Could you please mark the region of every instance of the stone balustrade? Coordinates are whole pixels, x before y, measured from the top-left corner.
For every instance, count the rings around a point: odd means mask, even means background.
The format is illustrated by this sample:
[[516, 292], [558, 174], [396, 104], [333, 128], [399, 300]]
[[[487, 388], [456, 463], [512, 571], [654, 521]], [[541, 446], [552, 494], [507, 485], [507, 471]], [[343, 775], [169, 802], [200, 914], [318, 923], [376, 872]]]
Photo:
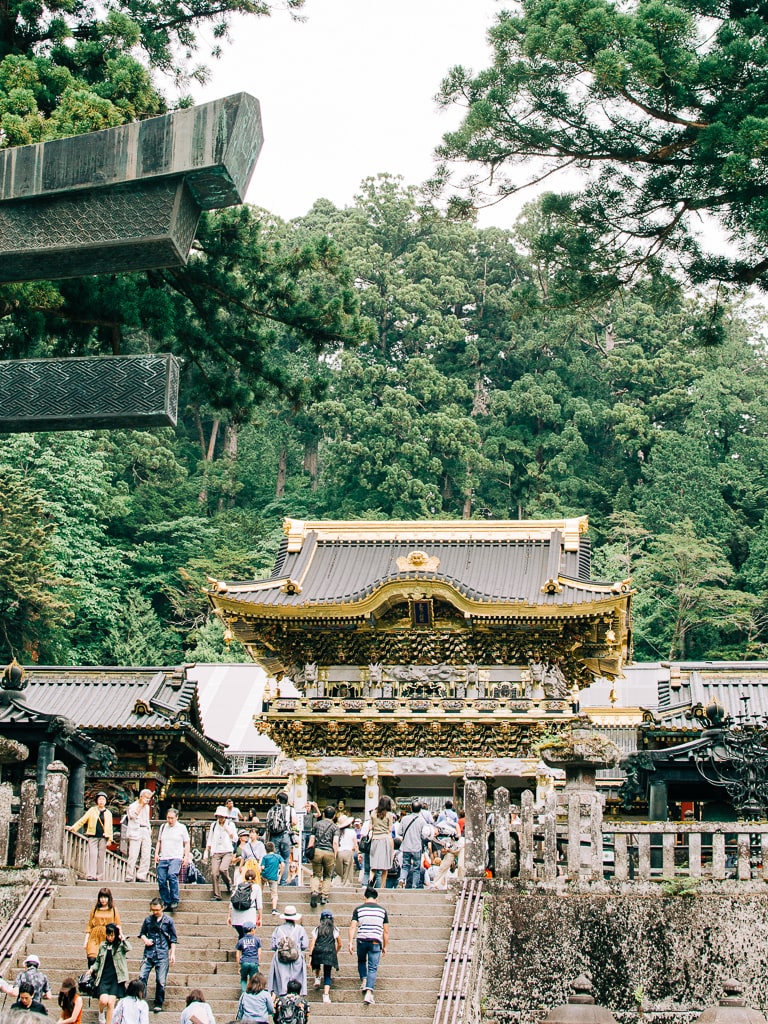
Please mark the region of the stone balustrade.
[[468, 876], [482, 873], [490, 861], [496, 878], [517, 877], [521, 882], [556, 883], [560, 880], [583, 883], [614, 881], [622, 883], [660, 881], [694, 885], [702, 881], [768, 881], [768, 822], [658, 822], [622, 821], [603, 818], [601, 796], [593, 791], [550, 793], [543, 805], [536, 805], [532, 791], [523, 792], [519, 817], [510, 813], [508, 792], [504, 789], [495, 790], [493, 812], [487, 815], [485, 780], [466, 780], [465, 805], [468, 822], [466, 860]]

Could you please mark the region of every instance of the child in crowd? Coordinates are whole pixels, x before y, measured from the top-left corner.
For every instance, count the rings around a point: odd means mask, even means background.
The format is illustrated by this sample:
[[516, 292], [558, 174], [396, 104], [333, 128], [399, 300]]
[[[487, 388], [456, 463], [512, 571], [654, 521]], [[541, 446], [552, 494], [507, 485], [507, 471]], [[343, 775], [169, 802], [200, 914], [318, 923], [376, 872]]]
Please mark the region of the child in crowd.
[[266, 852], [261, 865], [261, 879], [265, 902], [267, 889], [271, 896], [272, 914], [277, 916], [278, 896], [278, 882], [283, 866], [283, 860], [275, 851], [275, 844], [269, 841], [266, 845]]
[[[339, 929], [335, 926], [333, 913], [326, 909], [321, 912], [319, 925], [312, 932], [309, 945], [310, 963], [315, 975], [314, 982], [315, 990], [323, 986], [323, 1003], [331, 1003], [330, 992], [332, 969], [339, 970], [338, 953], [341, 947], [341, 939]], [[323, 976], [321, 982], [321, 970]]]
[[294, 1021], [298, 1019], [308, 1020], [310, 1011], [309, 1003], [301, 994], [301, 982], [296, 979], [292, 979], [287, 984], [287, 993], [275, 999], [274, 1024], [283, 1024], [287, 1021]]
[[259, 973], [259, 951], [262, 944], [256, 933], [256, 923], [249, 922], [243, 927], [248, 929], [236, 944], [236, 960], [240, 972], [241, 992], [245, 992], [251, 976]]
[[246, 991], [241, 995], [236, 1014], [236, 1020], [246, 1020], [255, 1024], [269, 1024], [268, 1017], [273, 1016], [276, 1011], [270, 994], [267, 990], [267, 980], [261, 973], [256, 973], [249, 978]]

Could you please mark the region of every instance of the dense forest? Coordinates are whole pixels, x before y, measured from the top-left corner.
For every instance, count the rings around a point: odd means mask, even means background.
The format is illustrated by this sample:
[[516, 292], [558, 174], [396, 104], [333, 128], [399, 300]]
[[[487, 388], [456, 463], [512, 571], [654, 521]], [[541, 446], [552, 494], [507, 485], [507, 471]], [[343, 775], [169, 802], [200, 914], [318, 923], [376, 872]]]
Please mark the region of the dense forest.
[[[241, 659], [243, 650], [224, 644], [221, 624], [210, 617], [203, 591], [207, 575], [250, 579], [271, 567], [283, 515], [317, 518], [530, 518], [590, 514], [596, 576], [635, 584], [635, 658], [743, 658], [768, 656], [768, 376], [764, 309], [749, 304], [733, 265], [721, 276], [678, 240], [691, 259], [685, 273], [644, 250], [625, 268], [584, 206], [553, 192], [530, 201], [512, 231], [477, 228], [465, 202], [445, 202], [438, 182], [423, 191], [383, 174], [362, 182], [355, 204], [343, 210], [320, 198], [306, 215], [289, 223], [249, 206], [204, 216], [187, 268], [0, 288], [0, 357], [175, 351], [184, 364], [178, 429], [5, 436], [0, 451], [0, 659], [75, 664], [156, 664]], [[0, 128], [7, 146], [105, 126], [166, 109], [151, 77], [158, 68], [182, 74], [174, 62], [179, 42], [194, 54], [194, 26], [227, 10], [267, 14], [267, 5], [177, 5], [167, 0], [167, 10], [191, 12], [176, 39], [157, 21], [162, 4], [85, 6], [35, 8], [37, 35], [28, 3], [11, 4], [0, 32]], [[449, 141], [452, 158], [477, 141], [469, 130]]]

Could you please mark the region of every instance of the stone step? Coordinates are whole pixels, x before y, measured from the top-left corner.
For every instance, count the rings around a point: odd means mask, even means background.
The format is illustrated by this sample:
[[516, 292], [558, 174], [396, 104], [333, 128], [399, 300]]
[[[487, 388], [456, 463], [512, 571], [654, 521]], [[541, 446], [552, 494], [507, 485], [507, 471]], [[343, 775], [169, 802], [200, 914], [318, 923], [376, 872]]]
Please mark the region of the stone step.
[[[380, 1016], [398, 1018], [405, 1024], [432, 1024], [434, 1016], [434, 1007], [416, 1004], [406, 1010], [399, 1004], [391, 1009], [397, 1012], [387, 1012], [380, 997], [374, 1007], [366, 1007], [360, 998], [360, 1011], [356, 1013], [345, 1007], [343, 1014], [343, 1024], [371, 1024], [372, 1020]], [[321, 1001], [316, 1002], [309, 996], [311, 1004], [311, 1019], [338, 1019], [341, 1015], [336, 1003], [326, 1004]], [[166, 1010], [158, 1014], [150, 1013], [150, 1020], [160, 1024], [178, 1024], [179, 1012]], [[97, 1010], [85, 1008], [82, 1016], [83, 1024], [97, 1024]], [[227, 1020], [227, 1014], [222, 1014], [221, 1021]]]
[[[432, 952], [400, 950], [397, 944], [394, 940], [386, 955], [386, 962], [393, 975], [408, 977], [414, 975], [414, 968], [417, 964], [424, 971], [419, 971], [419, 975], [442, 970], [445, 958], [445, 948]], [[47, 955], [42, 961], [42, 968], [53, 984], [54, 976], [59, 979], [73, 973], [81, 973], [85, 968], [85, 961], [79, 950], [73, 955], [60, 952], [55, 955]], [[235, 956], [232, 950], [225, 961], [217, 961], [211, 965], [217, 976], [224, 972], [235, 972]], [[176, 965], [177, 972], [198, 972], [189, 964], [197, 964], [199, 960], [184, 961], [179, 954]], [[260, 960], [262, 965], [268, 967], [273, 955], [271, 951], [262, 949]], [[140, 957], [131, 953], [128, 958], [128, 963], [138, 971]], [[5, 972], [9, 974], [22, 970], [22, 964], [18, 962]], [[341, 957], [345, 959], [348, 955], [342, 946]]]
[[[322, 1003], [321, 992], [313, 989], [311, 970], [309, 999], [316, 1024], [343, 1019], [345, 1024], [370, 1024], [372, 1016], [406, 1024], [431, 1024], [442, 974], [454, 910], [454, 895], [420, 890], [382, 890], [380, 899], [390, 915], [390, 949], [382, 962], [375, 1007], [368, 1007], [362, 1002], [355, 960], [346, 949], [346, 931], [353, 908], [364, 902], [361, 889], [334, 887], [327, 908], [333, 912], [342, 933], [341, 970], [334, 979], [331, 1004]], [[210, 886], [186, 886], [181, 888], [181, 905], [173, 915], [179, 935], [176, 963], [169, 976], [164, 1012], [151, 1015], [152, 1024], [176, 1024], [190, 988], [202, 988], [220, 1022], [233, 1019], [240, 989], [234, 949], [237, 934], [226, 924], [227, 902], [210, 901]], [[40, 927], [30, 936], [27, 950], [39, 955], [55, 994], [64, 976], [80, 973], [85, 967], [82, 944], [86, 921], [94, 905], [99, 883], [82, 883], [59, 889]], [[122, 883], [109, 886], [121, 915], [123, 929], [134, 945], [128, 963], [132, 977], [137, 975], [143, 947], [136, 936], [157, 888], [153, 885]], [[280, 909], [292, 902], [302, 914], [304, 927], [309, 931], [318, 923], [322, 907], [311, 909], [307, 887], [280, 889]], [[268, 905], [257, 933], [262, 940], [261, 969], [267, 974], [273, 955], [268, 948], [274, 928], [281, 924], [281, 917], [272, 915]], [[97, 1024], [95, 1000], [87, 1001], [82, 1024]], [[154, 996], [154, 977], [150, 979], [149, 996]]]

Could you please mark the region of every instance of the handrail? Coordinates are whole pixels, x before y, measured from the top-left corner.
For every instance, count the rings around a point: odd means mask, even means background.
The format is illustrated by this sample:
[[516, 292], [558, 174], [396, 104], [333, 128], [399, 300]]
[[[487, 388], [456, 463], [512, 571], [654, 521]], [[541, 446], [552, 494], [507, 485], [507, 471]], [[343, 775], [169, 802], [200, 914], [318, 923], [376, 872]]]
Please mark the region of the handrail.
[[471, 966], [473, 960], [482, 908], [483, 879], [468, 879], [463, 882], [457, 902], [433, 1020], [433, 1024], [457, 1024], [463, 1019]]
[[46, 900], [52, 896], [55, 888], [50, 879], [42, 878], [31, 885], [10, 918], [0, 931], [0, 974], [5, 960], [11, 959], [15, 954], [20, 939], [25, 930], [31, 926], [35, 915]]
[[[67, 827], [65, 831], [64, 852], [64, 865], [74, 870], [78, 877], [87, 877], [88, 849], [87, 837]], [[126, 878], [127, 859], [121, 855], [108, 849], [105, 854], [104, 877], [104, 882], [124, 882]], [[154, 882], [156, 878], [154, 870], [150, 869], [147, 877]]]

